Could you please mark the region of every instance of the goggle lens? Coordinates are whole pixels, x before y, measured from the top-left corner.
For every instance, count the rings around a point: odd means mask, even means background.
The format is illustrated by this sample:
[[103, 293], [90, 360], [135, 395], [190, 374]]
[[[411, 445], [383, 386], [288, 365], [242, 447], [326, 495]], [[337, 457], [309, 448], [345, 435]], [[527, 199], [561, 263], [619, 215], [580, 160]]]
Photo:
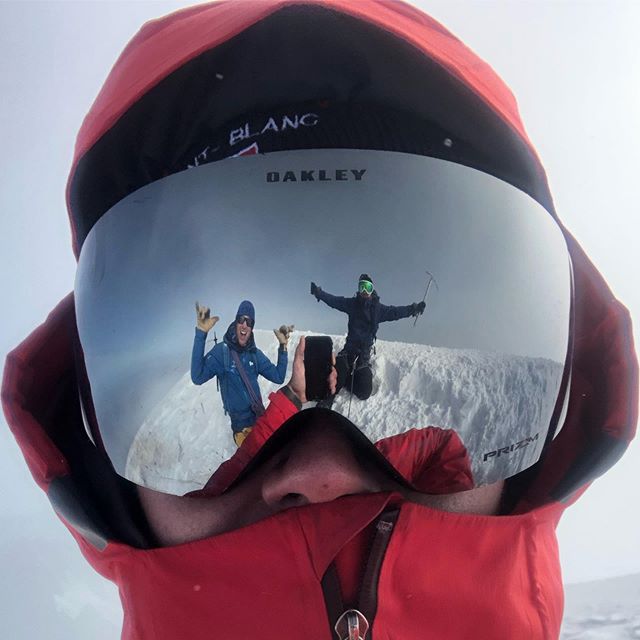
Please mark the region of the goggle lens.
[[[347, 381], [335, 398], [331, 410], [346, 417], [401, 475], [417, 460], [433, 460], [424, 451], [426, 436], [456, 438], [470, 463], [469, 475], [475, 487], [511, 477], [534, 464], [562, 421], [570, 358], [571, 267], [565, 239], [551, 214], [530, 196], [491, 175], [451, 162], [404, 153], [354, 150], [309, 150], [273, 153], [210, 163], [154, 181], [118, 202], [96, 222], [83, 243], [75, 289], [76, 317], [88, 383], [81, 389], [88, 426], [103, 446], [117, 473], [139, 485], [177, 495], [200, 489], [238, 454], [248, 462], [270, 436], [257, 426], [239, 450], [234, 445], [230, 419], [212, 378], [194, 383], [192, 347], [199, 338], [207, 366], [225, 390], [235, 360], [222, 347], [233, 343], [238, 322], [254, 328], [250, 317], [235, 315], [245, 297], [257, 308], [264, 329], [253, 329], [251, 347], [273, 364], [288, 357], [285, 376], [258, 377], [260, 395], [269, 413], [269, 396], [290, 379], [297, 340], [282, 351], [272, 329], [291, 322], [299, 335], [331, 335], [336, 354], [352, 343], [365, 349], [359, 359], [346, 359], [345, 374], [367, 374], [373, 390], [365, 401]], [[203, 301], [221, 319], [215, 344], [213, 331], [194, 333], [193, 300]], [[363, 306], [351, 285], [364, 270], [375, 275], [378, 298]], [[356, 307], [367, 316], [355, 327], [348, 310]], [[245, 358], [247, 373], [256, 368], [255, 351]], [[361, 280], [357, 290], [372, 294], [372, 282]], [[402, 177], [402, 184], [390, 188], [390, 176]], [[428, 314], [415, 311], [424, 299]], [[318, 283], [309, 296], [309, 281]]]
[[363, 280], [359, 282], [359, 291], [360, 293], [364, 293], [371, 294], [373, 291], [373, 285], [372, 283], [368, 281]]

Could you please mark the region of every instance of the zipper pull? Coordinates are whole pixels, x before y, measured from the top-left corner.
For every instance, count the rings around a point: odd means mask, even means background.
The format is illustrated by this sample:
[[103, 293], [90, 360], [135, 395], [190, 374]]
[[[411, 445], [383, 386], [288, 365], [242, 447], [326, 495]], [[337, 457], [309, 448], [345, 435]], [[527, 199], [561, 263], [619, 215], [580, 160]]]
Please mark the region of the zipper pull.
[[369, 627], [369, 623], [363, 614], [359, 611], [355, 609], [349, 609], [344, 612], [337, 621], [335, 625], [335, 630], [338, 636], [339, 640], [365, 640]]

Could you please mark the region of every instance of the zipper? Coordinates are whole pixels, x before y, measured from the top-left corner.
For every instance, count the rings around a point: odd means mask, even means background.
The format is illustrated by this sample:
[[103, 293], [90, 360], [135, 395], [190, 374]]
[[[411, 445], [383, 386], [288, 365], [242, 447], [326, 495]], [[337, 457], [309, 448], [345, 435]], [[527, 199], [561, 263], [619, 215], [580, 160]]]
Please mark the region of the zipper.
[[340, 640], [365, 640], [367, 632], [369, 628], [369, 624], [365, 616], [359, 611], [355, 609], [349, 609], [344, 612], [336, 622], [334, 629]]
[[377, 591], [381, 568], [388, 545], [399, 514], [399, 509], [395, 508], [382, 513], [375, 525], [375, 530], [366, 562], [358, 598], [358, 608], [345, 608], [334, 562], [329, 566], [321, 582], [330, 623], [339, 640], [373, 640], [372, 634], [366, 637], [377, 611]]

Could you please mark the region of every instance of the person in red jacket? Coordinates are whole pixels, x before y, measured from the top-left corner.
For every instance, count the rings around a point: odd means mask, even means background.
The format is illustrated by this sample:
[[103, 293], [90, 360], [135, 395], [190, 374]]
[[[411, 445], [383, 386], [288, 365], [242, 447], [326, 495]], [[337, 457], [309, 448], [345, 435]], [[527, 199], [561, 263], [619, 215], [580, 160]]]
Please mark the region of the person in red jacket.
[[[118, 585], [124, 611], [123, 639], [288, 638], [303, 634], [312, 638], [497, 639], [558, 637], [563, 606], [555, 529], [563, 510], [620, 457], [635, 433], [639, 375], [627, 312], [556, 215], [543, 168], [524, 130], [513, 97], [499, 78], [441, 25], [410, 6], [387, 0], [250, 0], [195, 6], [146, 25], [118, 59], [80, 131], [68, 186], [68, 205], [79, 272], [74, 291], [7, 360], [2, 391], [4, 411], [35, 479], [95, 570]], [[334, 287], [344, 272], [366, 264], [400, 297], [420, 294], [410, 275], [430, 270], [440, 283], [423, 323], [398, 322], [378, 340], [375, 367], [380, 386], [349, 416], [306, 403], [305, 339], [299, 342], [287, 385], [270, 389], [267, 409], [240, 449], [229, 451], [215, 438], [215, 415], [191, 380], [184, 354], [192, 326], [182, 313], [205, 289], [221, 301], [246, 297], [294, 317], [305, 334], [339, 332], [314, 313], [302, 291], [314, 273]]]

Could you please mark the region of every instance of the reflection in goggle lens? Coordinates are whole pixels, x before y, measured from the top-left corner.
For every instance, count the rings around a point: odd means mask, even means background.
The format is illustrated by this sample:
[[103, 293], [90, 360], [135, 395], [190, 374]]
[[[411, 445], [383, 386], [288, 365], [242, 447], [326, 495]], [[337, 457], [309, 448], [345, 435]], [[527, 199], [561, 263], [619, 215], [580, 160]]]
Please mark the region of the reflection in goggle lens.
[[[260, 419], [271, 395], [292, 377], [294, 353], [300, 337], [325, 334], [333, 340], [338, 392], [323, 405], [348, 418], [402, 476], [427, 492], [450, 492], [464, 480], [471, 487], [511, 477], [535, 463], [560, 421], [566, 389], [571, 300], [570, 265], [565, 239], [550, 213], [522, 191], [483, 172], [432, 158], [392, 152], [340, 150], [315, 150], [275, 153], [208, 164], [160, 179], [123, 199], [97, 221], [82, 247], [75, 291], [76, 314], [88, 384], [82, 391], [89, 427], [103, 445], [116, 471], [136, 484], [178, 495], [202, 488], [233, 457], [250, 458], [270, 436]], [[192, 301], [204, 300], [216, 321], [197, 325]], [[260, 315], [262, 330], [245, 311], [252, 306]], [[250, 434], [239, 450], [233, 440], [237, 434]]]

